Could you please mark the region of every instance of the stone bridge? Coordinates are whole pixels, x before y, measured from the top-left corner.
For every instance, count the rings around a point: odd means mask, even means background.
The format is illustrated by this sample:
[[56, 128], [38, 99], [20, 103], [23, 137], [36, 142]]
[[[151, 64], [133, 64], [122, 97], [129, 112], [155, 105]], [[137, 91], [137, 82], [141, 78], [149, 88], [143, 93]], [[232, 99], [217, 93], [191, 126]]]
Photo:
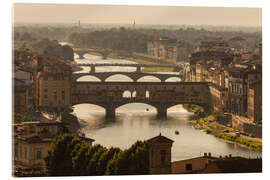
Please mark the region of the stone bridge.
[[98, 49], [82, 48], [73, 48], [73, 52], [79, 55], [79, 59], [84, 59], [84, 55], [87, 53], [91, 53], [92, 52], [97, 53], [101, 55], [103, 59], [107, 59], [107, 56], [113, 51], [109, 49]]
[[212, 108], [211, 103], [210, 93], [208, 83], [204, 82], [73, 82], [72, 87], [72, 105], [74, 105], [86, 103], [93, 104], [100, 106], [104, 108], [106, 112], [106, 118], [115, 118], [115, 109], [123, 105], [131, 103], [143, 103], [148, 104], [156, 108], [158, 117], [167, 117], [167, 109], [175, 105], [182, 104], [195, 104], [199, 105], [203, 107], [205, 112], [211, 112]]
[[177, 65], [159, 64], [146, 64], [128, 63], [97, 63], [93, 64], [89, 63], [79, 63], [81, 64], [77, 64], [77, 66], [87, 66], [91, 67], [91, 71], [94, 72], [95, 72], [95, 67], [117, 66], [118, 67], [136, 67], [136, 71], [139, 72], [141, 72], [142, 68], [147, 67], [165, 68], [173, 68], [174, 73], [175, 72], [179, 72], [182, 67], [182, 65]]
[[152, 73], [134, 72], [99, 72], [101, 73], [93, 72], [95, 73], [89, 72], [91, 73], [75, 73], [72, 75], [73, 81], [77, 81], [80, 78], [86, 76], [93, 76], [97, 78], [102, 82], [104, 82], [110, 77], [114, 75], [123, 75], [128, 77], [132, 79], [134, 83], [135, 82], [137, 81], [141, 78], [147, 76], [152, 76], [158, 78], [161, 82], [165, 82], [168, 79], [172, 77], [176, 77], [179, 78], [181, 77], [177, 74], [164, 74]]
[[[135, 82], [139, 79], [146, 76], [152, 76], [158, 78], [161, 82], [165, 82], [168, 79], [172, 77], [174, 77], [181, 78], [179, 74], [161, 73], [145, 73], [140, 70], [144, 67], [162, 67], [169, 68], [167, 67], [174, 68], [179, 68], [178, 66], [166, 65], [158, 65], [138, 64], [119, 64], [115, 63], [113, 64], [107, 63], [103, 63], [105, 64], [78, 64], [78, 66], [88, 66], [91, 68], [90, 69], [89, 73], [73, 73], [72, 77], [73, 79], [73, 81], [77, 81], [80, 78], [84, 76], [93, 76], [97, 78], [102, 82], [105, 82], [108, 77], [115, 75], [124, 75], [130, 78]], [[132, 67], [136, 67], [136, 71], [130, 72], [125, 72], [121, 71], [117, 72], [96, 72], [96, 71], [95, 67], [99, 66], [97, 67], [113, 66]]]

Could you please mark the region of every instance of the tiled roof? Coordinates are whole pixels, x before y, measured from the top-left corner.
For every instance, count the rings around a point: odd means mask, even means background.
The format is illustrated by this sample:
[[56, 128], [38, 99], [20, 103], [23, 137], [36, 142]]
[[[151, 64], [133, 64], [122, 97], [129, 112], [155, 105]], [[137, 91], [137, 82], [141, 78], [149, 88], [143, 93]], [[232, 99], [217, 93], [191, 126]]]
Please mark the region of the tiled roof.
[[262, 172], [262, 159], [250, 159], [240, 158], [240, 157], [238, 158], [225, 160], [221, 160], [213, 162], [214, 163], [215, 163], [217, 167], [221, 170], [222, 173], [243, 173], [258, 172]]
[[164, 143], [162, 142], [169, 143], [173, 143], [174, 141], [166, 137], [161, 135], [161, 132], [159, 135], [148, 140], [147, 141], [147, 142], [154, 143]]

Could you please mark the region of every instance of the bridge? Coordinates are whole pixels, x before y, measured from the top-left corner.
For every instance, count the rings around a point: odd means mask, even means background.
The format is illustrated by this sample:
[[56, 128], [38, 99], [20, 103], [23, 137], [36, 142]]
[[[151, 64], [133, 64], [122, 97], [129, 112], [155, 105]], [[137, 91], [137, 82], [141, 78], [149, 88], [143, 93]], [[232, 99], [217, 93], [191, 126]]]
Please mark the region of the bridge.
[[106, 118], [115, 118], [115, 109], [123, 105], [131, 103], [143, 103], [148, 104], [156, 108], [158, 117], [167, 117], [167, 109], [175, 105], [182, 104], [195, 104], [199, 105], [203, 107], [205, 112], [211, 112], [212, 109], [211, 104], [211, 99], [209, 87], [207, 82], [72, 82], [72, 105], [82, 104], [85, 103], [94, 104], [100, 106], [104, 108], [106, 112]]
[[176, 77], [179, 78], [181, 77], [177, 74], [167, 74], [149, 73], [138, 72], [134, 71], [136, 72], [103, 72], [97, 73], [99, 72], [80, 73], [75, 73], [72, 75], [73, 81], [76, 81], [80, 78], [86, 76], [93, 76], [97, 78], [102, 82], [104, 82], [110, 77], [114, 75], [123, 75], [128, 77], [132, 79], [134, 83], [135, 82], [137, 81], [141, 78], [147, 76], [152, 76], [158, 78], [161, 82], [165, 82], [168, 79], [172, 77]]
[[107, 56], [113, 51], [109, 49], [99, 49], [83, 48], [73, 48], [73, 52], [77, 54], [78, 54], [80, 59], [84, 59], [84, 55], [87, 53], [96, 53], [100, 54], [103, 58], [103, 59], [107, 59]]
[[[77, 81], [80, 78], [84, 76], [93, 76], [97, 78], [102, 82], [105, 82], [107, 78], [111, 77], [109, 76], [118, 75], [116, 74], [124, 75], [130, 78], [135, 82], [139, 79], [146, 76], [153, 76], [157, 78], [162, 82], [164, 82], [168, 79], [172, 77], [174, 77], [181, 78], [179, 74], [159, 73], [145, 73], [141, 71], [143, 67], [155, 67], [174, 68], [177, 70], [178, 67], [179, 69], [179, 66], [167, 65], [159, 65], [139, 64], [131, 64], [115, 63], [91, 64], [85, 64], [81, 63], [83, 64], [79, 64], [76, 66], [88, 66], [91, 68], [90, 69], [89, 73], [73, 73], [72, 77], [73, 79], [73, 81]], [[121, 71], [117, 72], [96, 72], [96, 71], [95, 67], [99, 66], [97, 67], [113, 66], [132, 67], [136, 67], [136, 71], [130, 72], [125, 72]]]
[[149, 67], [164, 68], [173, 68], [174, 73], [175, 72], [179, 72], [182, 67], [181, 65], [176, 65], [160, 64], [146, 64], [130, 63], [98, 63], [81, 63], [76, 65], [81, 66], [89, 66], [91, 67], [91, 71], [95, 72], [95, 67], [101, 66], [102, 67], [110, 66], [127, 67], [136, 67], [136, 71], [139, 72], [141, 72], [141, 69], [145, 67]]

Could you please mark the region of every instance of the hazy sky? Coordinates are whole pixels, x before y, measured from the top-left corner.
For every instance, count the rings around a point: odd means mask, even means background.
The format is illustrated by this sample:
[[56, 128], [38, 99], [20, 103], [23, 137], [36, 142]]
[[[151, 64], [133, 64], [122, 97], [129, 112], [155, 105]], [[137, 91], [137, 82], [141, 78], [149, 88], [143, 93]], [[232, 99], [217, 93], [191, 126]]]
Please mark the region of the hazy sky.
[[131, 23], [135, 20], [137, 24], [172, 24], [179, 25], [183, 24], [190, 25], [226, 25], [249, 26], [261, 26], [261, 9], [257, 8], [227, 8], [193, 7], [179, 7], [157, 6], [122, 6], [98, 5], [50, 4], [14, 4], [14, 22], [37, 23], [75, 23], [79, 20], [83, 23], [117, 23], [126, 24]]

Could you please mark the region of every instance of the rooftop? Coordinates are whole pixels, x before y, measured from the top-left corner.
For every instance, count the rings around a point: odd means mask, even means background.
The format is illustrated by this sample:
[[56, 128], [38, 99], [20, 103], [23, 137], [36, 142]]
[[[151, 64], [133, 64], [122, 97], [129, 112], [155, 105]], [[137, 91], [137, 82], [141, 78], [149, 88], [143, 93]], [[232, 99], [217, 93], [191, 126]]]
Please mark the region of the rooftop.
[[161, 135], [161, 133], [157, 136], [147, 140], [147, 142], [152, 143], [165, 143], [163, 142], [168, 143], [173, 143], [174, 141], [166, 137]]

